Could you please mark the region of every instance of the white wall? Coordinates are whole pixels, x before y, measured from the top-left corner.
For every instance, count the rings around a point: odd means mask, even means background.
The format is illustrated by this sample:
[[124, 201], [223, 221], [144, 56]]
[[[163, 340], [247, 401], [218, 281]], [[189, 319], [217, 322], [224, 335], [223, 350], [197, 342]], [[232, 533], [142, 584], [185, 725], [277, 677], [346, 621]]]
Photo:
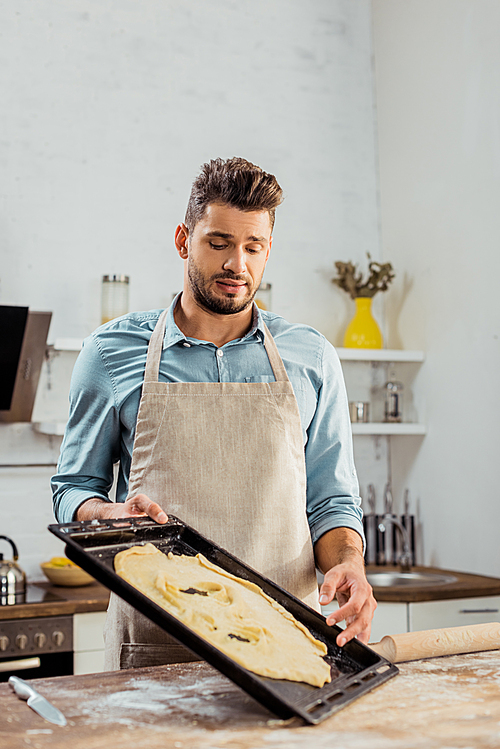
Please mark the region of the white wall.
[[500, 576], [500, 546], [497, 539], [500, 522], [499, 483], [496, 472], [500, 442], [500, 389], [497, 384], [500, 367], [500, 309], [498, 289], [500, 274], [500, 90], [500, 4], [494, 0], [373, 0], [375, 68], [380, 160], [381, 219], [384, 260], [392, 261], [399, 275], [394, 290], [387, 294], [388, 345], [395, 347], [424, 348], [427, 356], [415, 385], [425, 405], [421, 418], [427, 422], [430, 431], [421, 444], [393, 440], [392, 462], [396, 486], [411, 485], [419, 501], [425, 536], [425, 561], [451, 568]]
[[167, 305], [182, 283], [182, 265], [173, 246], [173, 230], [183, 216], [192, 180], [203, 162], [215, 156], [243, 155], [278, 175], [287, 195], [277, 220], [274, 249], [266, 277], [273, 285], [274, 309], [294, 319], [309, 322], [332, 336], [338, 335], [335, 314], [344, 314], [345, 302], [330, 283], [335, 258], [378, 251], [370, 12], [369, 1], [327, 0], [299, 3], [284, 0], [145, 0], [82, 0], [39, 3], [23, 0], [1, 9], [2, 64], [10, 73], [2, 78], [1, 103], [3, 114], [1, 153], [3, 187], [0, 214], [0, 302], [54, 310], [51, 338], [84, 336], [100, 323], [100, 277], [108, 272], [131, 275], [131, 308], [146, 309]]
[[[79, 0], [36, 3], [20, 0], [0, 8], [0, 45], [2, 132], [0, 143], [0, 304], [16, 304], [54, 311], [49, 339], [86, 336], [100, 321], [100, 277], [106, 273], [125, 273], [131, 276], [131, 309], [165, 307], [182, 283], [182, 265], [171, 242], [175, 226], [183, 217], [191, 182], [206, 159], [242, 155], [276, 174], [287, 195], [278, 214], [273, 251], [265, 277], [273, 286], [273, 309], [290, 319], [312, 324], [338, 343], [352, 308], [347, 297], [330, 283], [335, 259], [363, 260], [367, 251], [378, 258], [379, 247], [370, 6], [369, 0], [312, 0], [308, 3], [277, 0]], [[36, 535], [46, 540], [45, 522], [37, 508], [51, 506], [46, 475], [0, 468], [2, 531], [19, 543], [23, 567], [34, 577], [46, 548], [33, 542]], [[1, 464], [19, 464], [25, 450], [10, 426], [0, 425]], [[53, 461], [54, 446], [40, 445], [37, 436], [29, 462]], [[56, 376], [51, 383], [65, 400], [68, 381]], [[27, 517], [26, 532], [16, 518]], [[41, 392], [42, 412], [47, 416], [47, 405]]]

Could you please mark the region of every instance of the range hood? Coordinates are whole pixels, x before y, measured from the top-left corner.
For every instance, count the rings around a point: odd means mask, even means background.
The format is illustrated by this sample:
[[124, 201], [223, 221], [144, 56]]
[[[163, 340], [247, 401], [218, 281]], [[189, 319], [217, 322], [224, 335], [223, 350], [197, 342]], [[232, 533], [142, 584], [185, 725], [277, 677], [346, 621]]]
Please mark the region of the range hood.
[[0, 422], [30, 422], [42, 365], [45, 356], [47, 336], [52, 316], [52, 312], [35, 312], [26, 307], [0, 305]]

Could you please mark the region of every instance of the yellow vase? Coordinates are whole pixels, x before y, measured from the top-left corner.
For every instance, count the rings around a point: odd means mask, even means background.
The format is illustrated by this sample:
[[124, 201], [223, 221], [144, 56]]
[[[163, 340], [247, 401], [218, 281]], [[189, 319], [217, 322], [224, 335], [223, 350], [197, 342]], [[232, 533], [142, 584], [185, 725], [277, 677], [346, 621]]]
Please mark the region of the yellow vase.
[[372, 299], [367, 297], [359, 297], [355, 299], [356, 307], [356, 313], [346, 329], [343, 345], [348, 348], [374, 348], [378, 349], [383, 347], [383, 338], [379, 327], [371, 312], [371, 307]]

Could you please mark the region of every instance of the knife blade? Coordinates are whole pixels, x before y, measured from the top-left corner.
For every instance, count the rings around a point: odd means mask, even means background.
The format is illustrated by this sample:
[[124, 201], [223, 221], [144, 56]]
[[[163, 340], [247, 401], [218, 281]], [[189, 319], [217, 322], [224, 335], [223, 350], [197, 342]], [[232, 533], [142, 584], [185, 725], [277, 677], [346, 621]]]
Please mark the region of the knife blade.
[[36, 712], [42, 717], [53, 724], [61, 726], [65, 726], [67, 723], [65, 716], [44, 697], [37, 692], [27, 681], [15, 676], [10, 676], [8, 682], [19, 698], [27, 701], [28, 706]]

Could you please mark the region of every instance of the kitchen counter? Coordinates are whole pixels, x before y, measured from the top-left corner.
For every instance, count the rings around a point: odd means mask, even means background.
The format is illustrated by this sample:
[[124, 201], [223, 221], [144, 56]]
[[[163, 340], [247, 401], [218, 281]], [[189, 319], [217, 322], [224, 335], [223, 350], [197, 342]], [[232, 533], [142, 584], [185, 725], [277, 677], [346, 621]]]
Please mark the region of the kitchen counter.
[[[411, 571], [453, 575], [458, 579], [454, 582], [433, 586], [418, 586], [404, 587], [400, 586], [388, 587], [374, 587], [374, 595], [377, 601], [384, 602], [416, 602], [494, 596], [500, 595], [500, 579], [481, 575], [477, 575], [430, 567], [414, 566]], [[366, 572], [400, 572], [399, 566], [367, 566]]]
[[95, 582], [89, 585], [77, 587], [71, 587], [55, 586], [49, 583], [37, 583], [36, 587], [59, 596], [62, 600], [49, 600], [45, 602], [20, 604], [9, 606], [0, 606], [0, 620], [22, 619], [35, 617], [58, 616], [69, 614], [98, 611], [106, 611], [109, 598], [109, 590], [99, 583]]
[[437, 749], [474, 747], [478, 749], [500, 745], [500, 651], [423, 660], [400, 665], [400, 674], [316, 726], [306, 726], [297, 718], [280, 721], [206, 663], [184, 664], [93, 675], [34, 680], [33, 685], [67, 716], [68, 725], [60, 728], [45, 721], [14, 695], [7, 683], [0, 685], [0, 745], [6, 749], [23, 746], [38, 749], [102, 749], [117, 745], [122, 749], [173, 747], [177, 749], [292, 749], [313, 746], [317, 749]]
[[[411, 570], [453, 575], [457, 578], [456, 582], [432, 587], [426, 586], [406, 588], [394, 587], [375, 588], [375, 598], [381, 602], [414, 602], [500, 595], [500, 579], [484, 576], [420, 566]], [[41, 582], [36, 584], [37, 587], [60, 596], [64, 600], [50, 601], [33, 604], [21, 604], [14, 606], [0, 606], [0, 620], [61, 615], [106, 610], [109, 598], [109, 590], [104, 586], [96, 582], [86, 586], [76, 587], [63, 587]], [[367, 566], [367, 572], [398, 571], [397, 567]]]

